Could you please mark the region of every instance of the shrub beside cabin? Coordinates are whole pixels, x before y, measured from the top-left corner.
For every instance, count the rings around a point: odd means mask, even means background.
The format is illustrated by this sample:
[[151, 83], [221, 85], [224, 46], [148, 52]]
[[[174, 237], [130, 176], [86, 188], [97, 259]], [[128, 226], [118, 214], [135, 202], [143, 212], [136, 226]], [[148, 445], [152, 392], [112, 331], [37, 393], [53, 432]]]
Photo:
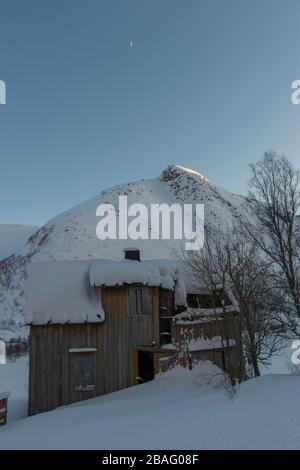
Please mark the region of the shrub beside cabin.
[[179, 362], [189, 368], [194, 360], [211, 360], [234, 379], [243, 379], [243, 366], [238, 308], [228, 298], [226, 303], [217, 304], [214, 295], [192, 284], [190, 276], [181, 273], [175, 262], [168, 260], [140, 261], [127, 259], [119, 262], [106, 260], [37, 262], [32, 264], [27, 284], [27, 297], [26, 314], [30, 328], [29, 416], [53, 409], [59, 406], [105, 394], [151, 380], [158, 373]]

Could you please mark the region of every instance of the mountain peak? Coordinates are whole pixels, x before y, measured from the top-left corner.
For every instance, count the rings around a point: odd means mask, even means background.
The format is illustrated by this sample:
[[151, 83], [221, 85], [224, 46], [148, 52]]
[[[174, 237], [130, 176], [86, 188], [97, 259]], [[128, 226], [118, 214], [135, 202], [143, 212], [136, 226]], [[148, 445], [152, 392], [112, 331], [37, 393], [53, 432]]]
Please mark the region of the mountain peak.
[[167, 167], [162, 173], [160, 177], [162, 181], [169, 181], [185, 175], [191, 177], [195, 178], [199, 180], [208, 182], [208, 179], [202, 175], [198, 172], [190, 168], [185, 167], [181, 165], [175, 164], [171, 165], [168, 165]]
[[[24, 286], [27, 270], [31, 262], [39, 261], [75, 259], [84, 260], [101, 259], [120, 260], [124, 258], [124, 250], [131, 246], [141, 251], [143, 259], [174, 259], [184, 249], [183, 245], [184, 241], [171, 236], [169, 240], [165, 239], [136, 239], [133, 245], [131, 240], [123, 239], [99, 240], [96, 235], [96, 227], [99, 220], [96, 214], [99, 204], [111, 204], [117, 209], [120, 195], [127, 195], [129, 199], [129, 204], [140, 203], [151, 209], [150, 204], [166, 204], [170, 206], [174, 204], [205, 204], [205, 228], [209, 230], [225, 232], [238, 219], [248, 221], [247, 209], [249, 202], [241, 196], [235, 195], [212, 184], [198, 172], [180, 165], [169, 165], [162, 173], [160, 177], [121, 185], [102, 191], [99, 195], [68, 210], [52, 219], [32, 236], [26, 246], [15, 257], [11, 257], [1, 261], [0, 278], [0, 337], [10, 339], [14, 337], [26, 337], [27, 331], [22, 325], [24, 321], [23, 311], [24, 305]], [[0, 227], [0, 246], [1, 244], [1, 225]], [[12, 310], [14, 313], [12, 322]]]

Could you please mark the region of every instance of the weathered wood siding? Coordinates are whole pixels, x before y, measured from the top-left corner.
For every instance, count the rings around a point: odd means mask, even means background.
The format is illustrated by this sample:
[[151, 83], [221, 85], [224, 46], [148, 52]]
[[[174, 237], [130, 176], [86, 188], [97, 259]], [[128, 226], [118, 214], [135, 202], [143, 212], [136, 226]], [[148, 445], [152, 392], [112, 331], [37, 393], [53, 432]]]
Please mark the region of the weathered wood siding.
[[133, 351], [139, 345], [149, 345], [154, 341], [159, 341], [159, 328], [157, 316], [159, 305], [158, 287], [146, 287], [148, 299], [146, 313], [139, 315], [132, 315], [130, 301], [131, 297], [130, 292], [131, 286], [128, 287], [108, 287], [102, 288], [102, 304], [105, 312], [107, 313], [105, 322], [103, 326], [104, 333], [105, 369], [107, 376], [105, 393], [107, 393], [133, 385], [134, 381], [133, 362]]
[[[135, 383], [133, 357], [133, 352], [136, 347], [143, 344], [148, 345], [154, 341], [159, 342], [159, 287], [147, 287], [147, 310], [144, 314], [136, 315], [131, 315], [130, 286], [101, 287], [102, 304], [107, 317], [103, 323], [85, 324], [66, 324], [32, 325], [30, 333], [30, 367], [29, 390], [29, 411], [30, 415], [53, 409], [59, 406], [111, 392], [127, 387]], [[89, 353], [96, 357], [90, 360], [95, 362], [95, 389], [88, 391], [75, 391], [74, 380], [74, 362], [78, 353], [69, 353], [71, 348], [97, 348], [96, 352]]]
[[[93, 397], [99, 394], [103, 393], [104, 387], [103, 380], [99, 373], [103, 368], [103, 329], [101, 324], [70, 324], [64, 325], [53, 324], [53, 325], [31, 326], [30, 339], [29, 396], [29, 413], [30, 415], [53, 409], [59, 406], [84, 399]], [[94, 390], [87, 392], [76, 392], [73, 386], [72, 367], [73, 354], [68, 351], [72, 348], [87, 348], [90, 347], [97, 348], [96, 357], [96, 381]]]

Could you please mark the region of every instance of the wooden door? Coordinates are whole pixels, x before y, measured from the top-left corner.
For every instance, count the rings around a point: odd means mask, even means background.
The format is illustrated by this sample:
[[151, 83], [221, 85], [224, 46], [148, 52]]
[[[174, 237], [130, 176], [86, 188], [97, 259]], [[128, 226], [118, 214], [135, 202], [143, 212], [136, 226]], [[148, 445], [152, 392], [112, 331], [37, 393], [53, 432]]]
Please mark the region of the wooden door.
[[96, 395], [96, 354], [93, 352], [77, 352], [70, 354], [70, 393], [71, 401], [76, 401], [90, 398]]

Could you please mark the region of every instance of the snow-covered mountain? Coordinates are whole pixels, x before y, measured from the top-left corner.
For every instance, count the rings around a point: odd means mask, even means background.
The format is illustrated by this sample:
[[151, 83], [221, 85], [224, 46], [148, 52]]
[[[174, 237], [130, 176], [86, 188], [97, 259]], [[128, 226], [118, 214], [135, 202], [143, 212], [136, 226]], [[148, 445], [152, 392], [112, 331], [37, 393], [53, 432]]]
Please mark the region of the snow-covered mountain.
[[183, 241], [155, 240], [140, 240], [136, 241], [120, 240], [112, 240], [100, 241], [96, 236], [96, 226], [99, 219], [96, 215], [96, 209], [100, 203], [110, 203], [118, 208], [118, 195], [128, 195], [128, 205], [135, 203], [142, 203], [149, 207], [153, 203], [166, 204], [179, 203], [200, 203], [205, 205], [205, 226], [222, 230], [226, 226], [233, 224], [235, 220], [250, 218], [250, 203], [248, 199], [242, 196], [234, 194], [215, 185], [197, 172], [177, 165], [166, 167], [161, 176], [157, 178], [124, 184], [103, 191], [97, 196], [59, 215], [48, 222], [31, 236], [27, 244], [19, 253], [8, 258], [0, 263], [0, 337], [7, 339], [20, 335], [26, 337], [27, 329], [23, 327], [24, 283], [28, 266], [32, 261], [45, 260], [110, 258], [118, 260], [124, 258], [123, 249], [128, 248], [135, 248], [140, 249], [142, 259], [165, 258], [174, 258], [177, 251], [182, 249]]
[[37, 231], [38, 227], [26, 225], [4, 224], [0, 224], [0, 261], [16, 253], [22, 249], [30, 236], [36, 231]]

